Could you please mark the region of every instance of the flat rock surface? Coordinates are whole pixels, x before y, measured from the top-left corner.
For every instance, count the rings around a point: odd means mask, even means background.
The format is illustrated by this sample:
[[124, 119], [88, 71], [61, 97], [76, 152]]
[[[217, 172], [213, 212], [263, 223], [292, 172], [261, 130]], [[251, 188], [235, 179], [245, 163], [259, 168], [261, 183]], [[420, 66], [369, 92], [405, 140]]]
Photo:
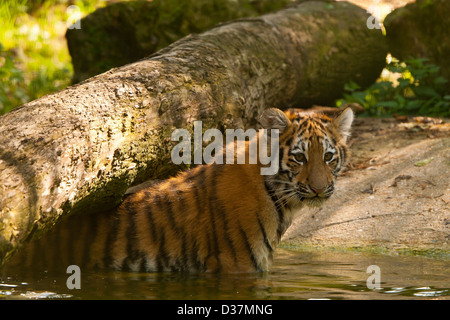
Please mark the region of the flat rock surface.
[[298, 245], [332, 247], [381, 247], [390, 250], [408, 249], [419, 250], [438, 250], [450, 254], [450, 121], [433, 118], [419, 117], [398, 117], [386, 119], [364, 118], [355, 120], [351, 142], [352, 158], [347, 169], [338, 179], [335, 193], [322, 208], [303, 208], [283, 238], [284, 242]]

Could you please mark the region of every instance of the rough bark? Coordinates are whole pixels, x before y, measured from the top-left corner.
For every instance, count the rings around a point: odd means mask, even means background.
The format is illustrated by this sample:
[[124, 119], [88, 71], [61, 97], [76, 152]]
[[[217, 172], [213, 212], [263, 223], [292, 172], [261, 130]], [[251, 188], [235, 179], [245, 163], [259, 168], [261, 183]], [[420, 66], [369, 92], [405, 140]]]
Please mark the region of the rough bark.
[[146, 179], [163, 178], [181, 168], [170, 163], [170, 135], [175, 128], [192, 128], [193, 120], [202, 120], [204, 129], [210, 128], [247, 127], [255, 125], [257, 115], [266, 107], [308, 106], [311, 102], [322, 104], [339, 95], [344, 83], [352, 79], [363, 85], [371, 83], [379, 74], [384, 64], [385, 53], [384, 40], [379, 31], [366, 28], [367, 12], [357, 7], [344, 2], [334, 3], [309, 2], [277, 13], [222, 25], [202, 34], [186, 37], [146, 59], [112, 70], [55, 94], [45, 96], [7, 114], [0, 118], [0, 258], [4, 258], [22, 243], [48, 229], [63, 216], [82, 212], [111, 209], [118, 203], [128, 187]]
[[67, 30], [66, 34], [67, 44], [72, 60], [74, 72], [72, 82], [76, 83], [104, 72], [114, 67], [118, 67], [138, 60], [150, 55], [174, 42], [179, 39], [192, 33], [200, 33], [210, 29], [219, 23], [240, 18], [257, 16], [284, 8], [292, 2], [288, 0], [264, 0], [260, 1], [246, 0], [154, 0], [152, 1], [131, 1], [111, 3], [81, 19], [80, 24], [82, 31], [75, 28]]

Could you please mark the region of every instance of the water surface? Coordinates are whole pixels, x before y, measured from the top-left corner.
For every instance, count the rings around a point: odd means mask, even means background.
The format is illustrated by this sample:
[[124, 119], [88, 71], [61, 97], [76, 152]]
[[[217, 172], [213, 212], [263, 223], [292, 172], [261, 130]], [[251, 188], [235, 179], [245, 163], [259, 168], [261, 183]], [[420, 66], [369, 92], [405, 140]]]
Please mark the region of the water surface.
[[[450, 259], [436, 259], [417, 256], [396, 256], [351, 252], [302, 251], [278, 248], [274, 257], [274, 264], [270, 272], [255, 274], [238, 274], [230, 275], [208, 274], [151, 273], [109, 272], [81, 272], [81, 289], [68, 290], [66, 282], [69, 275], [63, 269], [60, 274], [49, 274], [45, 272], [38, 272], [34, 274], [24, 273], [20, 270], [4, 272], [0, 281], [0, 298], [5, 299], [189, 299], [290, 299], [450, 299]], [[374, 265], [379, 268], [379, 285], [368, 289], [367, 280], [372, 274], [367, 274], [367, 268]], [[369, 281], [372, 287], [378, 283]]]

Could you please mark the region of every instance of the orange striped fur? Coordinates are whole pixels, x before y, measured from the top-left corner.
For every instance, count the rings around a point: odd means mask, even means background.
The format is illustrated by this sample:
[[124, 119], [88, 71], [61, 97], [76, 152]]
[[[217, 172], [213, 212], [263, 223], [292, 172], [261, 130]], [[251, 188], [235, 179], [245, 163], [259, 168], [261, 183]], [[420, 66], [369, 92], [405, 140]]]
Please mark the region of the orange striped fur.
[[353, 116], [351, 109], [346, 109], [333, 119], [321, 114], [284, 113], [277, 109], [268, 109], [262, 114], [261, 123], [265, 129], [280, 129], [279, 168], [277, 175], [261, 176], [259, 164], [217, 164], [201, 165], [174, 177], [138, 191], [128, 196], [115, 213], [101, 213], [87, 217], [82, 215], [71, 218], [40, 240], [31, 244], [31, 253], [19, 262], [24, 266], [48, 268], [53, 259], [64, 265], [76, 264], [83, 268], [107, 268], [136, 271], [242, 272], [268, 271], [271, 265], [273, 253], [283, 234], [290, 225], [295, 214], [305, 205], [318, 205], [330, 197], [334, 190], [334, 180], [348, 158], [346, 142]]

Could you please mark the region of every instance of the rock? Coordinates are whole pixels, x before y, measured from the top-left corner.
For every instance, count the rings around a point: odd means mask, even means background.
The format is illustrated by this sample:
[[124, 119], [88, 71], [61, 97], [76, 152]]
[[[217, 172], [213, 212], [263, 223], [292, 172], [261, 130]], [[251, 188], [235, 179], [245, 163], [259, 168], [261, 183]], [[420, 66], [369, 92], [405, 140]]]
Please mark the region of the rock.
[[446, 0], [417, 0], [417, 2], [409, 4], [392, 12], [385, 18], [384, 23], [386, 30], [386, 36], [390, 51], [393, 56], [401, 60], [405, 60], [409, 57], [418, 58], [429, 58], [431, 62], [441, 67], [441, 74], [448, 80], [450, 80], [450, 19], [448, 18], [450, 14], [450, 1]]

